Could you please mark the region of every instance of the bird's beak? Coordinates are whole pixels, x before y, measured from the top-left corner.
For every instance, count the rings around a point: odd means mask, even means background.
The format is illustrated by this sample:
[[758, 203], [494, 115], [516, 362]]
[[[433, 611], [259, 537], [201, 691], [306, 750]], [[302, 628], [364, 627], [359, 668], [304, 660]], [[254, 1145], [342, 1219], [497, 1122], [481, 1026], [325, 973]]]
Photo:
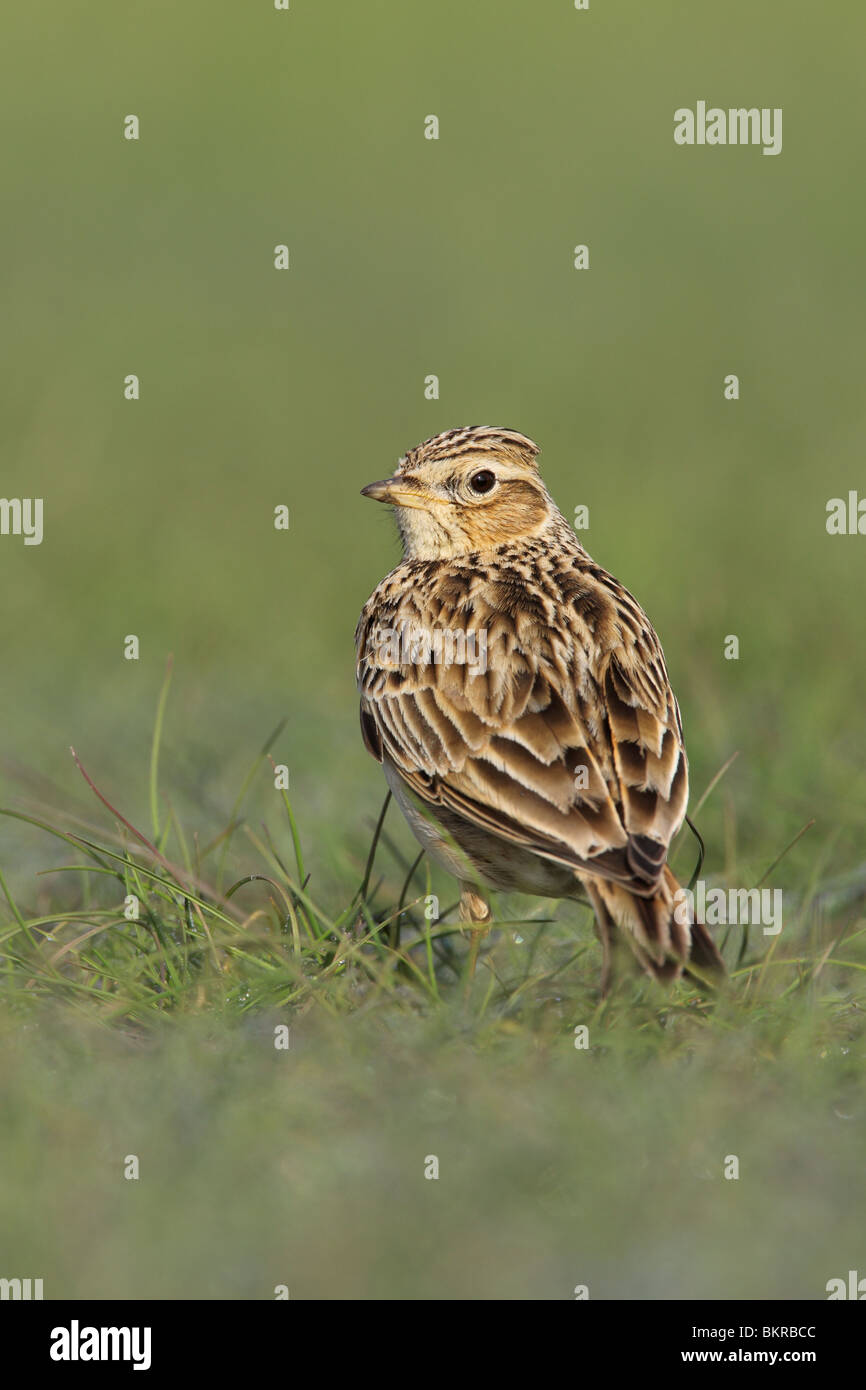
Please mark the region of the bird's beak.
[[423, 509], [428, 505], [427, 500], [422, 497], [417, 490], [406, 486], [405, 480], [399, 477], [394, 477], [390, 479], [374, 482], [361, 489], [361, 495], [377, 501], [408, 508]]

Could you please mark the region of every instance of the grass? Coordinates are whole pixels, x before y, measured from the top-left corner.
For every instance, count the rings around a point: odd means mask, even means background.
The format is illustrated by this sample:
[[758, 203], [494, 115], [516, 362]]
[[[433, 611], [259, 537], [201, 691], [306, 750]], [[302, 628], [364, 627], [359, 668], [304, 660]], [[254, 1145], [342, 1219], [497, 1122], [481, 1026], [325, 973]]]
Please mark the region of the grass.
[[[72, 748], [78, 771], [112, 824], [95, 824], [63, 810], [50, 816], [4, 807], [2, 814], [38, 828], [68, 846], [75, 860], [42, 872], [73, 879], [70, 905], [48, 914], [24, 915], [0, 869], [0, 884], [12, 915], [2, 928], [4, 997], [12, 1010], [50, 999], [106, 1023], [145, 1026], [160, 1016], [220, 1008], [240, 1016], [264, 1008], [337, 1013], [358, 1009], [431, 1009], [442, 1005], [460, 986], [469, 987], [455, 903], [440, 911], [423, 854], [409, 863], [391, 841], [389, 863], [378, 868], [390, 796], [386, 796], [372, 836], [361, 881], [349, 901], [335, 909], [318, 901], [305, 866], [298, 827], [287, 790], [277, 789], [282, 824], [255, 827], [243, 819], [243, 808], [256, 778], [278, 773], [270, 751], [281, 731], [279, 724], [254, 759], [223, 828], [202, 843], [201, 829], [184, 827], [168, 799], [161, 805], [159, 790], [160, 751], [172, 671], [170, 659], [159, 697], [149, 758], [150, 839], [108, 799]], [[842, 880], [804, 885], [792, 924], [789, 903], [784, 936], [775, 936], [766, 953], [750, 952], [749, 928], [729, 927], [722, 940], [733, 966], [728, 1006], [755, 1013], [786, 1000], [822, 997], [821, 985], [831, 982], [842, 1001], [855, 992], [857, 974], [866, 970], [856, 909], [866, 894], [866, 867]], [[578, 933], [535, 906], [530, 917], [500, 917], [473, 995], [475, 1021], [512, 1018], [578, 979], [591, 990], [597, 965], [587, 918]], [[681, 1012], [710, 1023], [717, 1010], [687, 981], [661, 1005], [652, 990], [632, 982], [631, 991], [669, 1019]], [[755, 886], [762, 887], [813, 823], [809, 822], [776, 856]], [[718, 771], [694, 808], [697, 816], [734, 758]], [[246, 871], [226, 884], [227, 866], [243, 859]], [[532, 936], [526, 953], [510, 949], [526, 943], [520, 931]]]
[[[629, 974], [602, 1006], [597, 995], [599, 956], [585, 911], [534, 902], [528, 914], [499, 919], [467, 993], [465, 945], [450, 905], [432, 922], [423, 909], [436, 885], [426, 862], [408, 860], [389, 833], [387, 801], [376, 823], [355, 892], [334, 909], [315, 890], [316, 845], [305, 847], [287, 793], [273, 790], [272, 735], [258, 753], [221, 831], [182, 825], [158, 780], [170, 667], [159, 700], [150, 761], [151, 836], [135, 827], [74, 754], [102, 819], [16, 806], [2, 812], [52, 837], [69, 855], [46, 871], [53, 908], [31, 913], [1, 884], [9, 910], [2, 931], [2, 1163], [20, 1176], [0, 1197], [7, 1262], [46, 1279], [47, 1297], [271, 1297], [281, 1283], [296, 1297], [569, 1298], [580, 1283], [595, 1297], [823, 1297], [826, 1281], [855, 1267], [864, 1117], [861, 1086], [866, 995], [866, 873], [804, 881], [781, 938], [727, 941], [732, 982], [717, 1001], [684, 981], [668, 994]], [[243, 814], [261, 784], [279, 811], [255, 826]], [[138, 1182], [124, 1180], [124, 1164], [134, 1153], [142, 1166]], [[737, 1182], [723, 1176], [732, 1154], [741, 1166]], [[437, 1182], [423, 1176], [434, 1155], [440, 1166]]]

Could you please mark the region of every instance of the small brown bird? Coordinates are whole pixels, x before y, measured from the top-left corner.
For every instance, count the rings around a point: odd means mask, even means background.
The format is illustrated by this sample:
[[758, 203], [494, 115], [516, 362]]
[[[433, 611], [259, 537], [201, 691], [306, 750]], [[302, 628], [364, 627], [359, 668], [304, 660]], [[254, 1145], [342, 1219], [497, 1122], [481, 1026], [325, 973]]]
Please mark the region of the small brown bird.
[[363, 488], [363, 495], [394, 506], [405, 557], [380, 583], [362, 610], [355, 636], [363, 736], [420, 844], [461, 883], [461, 917], [474, 925], [471, 963], [492, 920], [487, 889], [565, 898], [589, 896], [603, 952], [602, 991], [610, 989], [615, 928], [621, 929], [643, 969], [655, 979], [673, 980], [691, 963], [702, 976], [725, 971], [707, 927], [695, 920], [666, 861], [669, 847], [687, 812], [688, 772], [680, 716], [656, 633], [635, 598], [591, 558], [551, 499], [538, 473], [536, 444], [507, 428], [467, 427], [440, 434], [405, 454], [392, 477]]

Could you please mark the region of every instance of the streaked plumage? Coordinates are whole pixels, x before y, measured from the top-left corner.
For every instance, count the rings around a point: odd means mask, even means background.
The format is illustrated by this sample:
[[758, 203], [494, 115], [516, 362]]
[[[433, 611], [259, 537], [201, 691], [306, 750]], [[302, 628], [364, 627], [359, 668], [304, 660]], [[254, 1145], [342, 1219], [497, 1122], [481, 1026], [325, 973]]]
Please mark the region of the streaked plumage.
[[[723, 967], [705, 926], [674, 920], [673, 897], [678, 885], [666, 862], [668, 849], [687, 812], [688, 774], [680, 717], [656, 634], [636, 600], [590, 557], [550, 498], [537, 471], [537, 445], [514, 431], [473, 427], [439, 434], [402, 458], [393, 478], [363, 491], [395, 506], [405, 559], [380, 583], [362, 611], [355, 638], [363, 736], [421, 844], [461, 881], [463, 916], [482, 927], [490, 921], [486, 888], [558, 897], [590, 896], [604, 953], [603, 988], [609, 982], [612, 927], [622, 927], [642, 967], [656, 978], [675, 978], [689, 959], [702, 973]], [[476, 633], [475, 661], [449, 658], [433, 660], [429, 634]], [[486, 670], [479, 658], [481, 634], [486, 634]]]

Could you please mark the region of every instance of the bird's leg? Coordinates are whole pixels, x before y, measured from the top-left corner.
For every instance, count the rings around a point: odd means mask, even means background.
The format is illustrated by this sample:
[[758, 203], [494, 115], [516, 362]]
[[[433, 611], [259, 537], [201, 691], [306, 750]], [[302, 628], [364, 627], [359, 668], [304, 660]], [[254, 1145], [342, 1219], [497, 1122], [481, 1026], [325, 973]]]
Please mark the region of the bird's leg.
[[461, 921], [472, 924], [467, 981], [467, 989], [474, 976], [481, 941], [490, 929], [492, 914], [489, 906], [472, 883], [462, 882], [459, 914]]

